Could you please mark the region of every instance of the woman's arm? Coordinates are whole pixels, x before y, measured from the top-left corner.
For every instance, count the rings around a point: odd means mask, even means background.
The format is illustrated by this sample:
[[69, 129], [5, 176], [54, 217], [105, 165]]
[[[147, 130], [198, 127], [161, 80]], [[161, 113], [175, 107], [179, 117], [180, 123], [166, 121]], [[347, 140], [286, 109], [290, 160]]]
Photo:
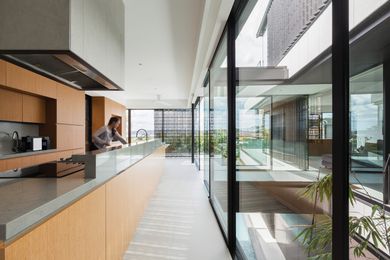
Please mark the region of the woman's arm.
[[126, 140], [116, 131], [115, 134], [115, 140], [117, 140], [121, 142], [123, 144], [127, 144]]

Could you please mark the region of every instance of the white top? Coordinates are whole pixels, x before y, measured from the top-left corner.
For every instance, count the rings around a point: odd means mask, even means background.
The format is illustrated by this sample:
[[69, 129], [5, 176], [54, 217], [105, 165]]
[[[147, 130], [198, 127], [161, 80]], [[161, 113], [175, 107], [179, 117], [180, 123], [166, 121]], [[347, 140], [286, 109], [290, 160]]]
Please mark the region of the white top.
[[92, 140], [96, 147], [100, 148], [104, 148], [109, 145], [106, 145], [112, 141], [119, 141], [123, 144], [126, 144], [127, 142], [116, 130], [114, 135], [112, 134], [112, 130], [107, 127], [109, 126], [103, 126], [100, 128], [93, 134], [92, 139]]

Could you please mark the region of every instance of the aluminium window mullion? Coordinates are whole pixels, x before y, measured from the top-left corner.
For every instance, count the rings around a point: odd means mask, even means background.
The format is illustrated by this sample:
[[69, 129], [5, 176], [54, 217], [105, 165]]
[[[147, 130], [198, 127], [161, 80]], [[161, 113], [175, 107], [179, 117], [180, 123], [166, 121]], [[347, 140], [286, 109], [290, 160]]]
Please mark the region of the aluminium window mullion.
[[332, 161], [332, 169], [333, 167], [332, 178], [332, 260], [349, 259], [349, 202], [348, 198], [349, 186], [349, 172], [350, 168], [349, 157], [349, 19], [348, 0], [339, 0], [332, 3], [332, 95], [333, 117]]

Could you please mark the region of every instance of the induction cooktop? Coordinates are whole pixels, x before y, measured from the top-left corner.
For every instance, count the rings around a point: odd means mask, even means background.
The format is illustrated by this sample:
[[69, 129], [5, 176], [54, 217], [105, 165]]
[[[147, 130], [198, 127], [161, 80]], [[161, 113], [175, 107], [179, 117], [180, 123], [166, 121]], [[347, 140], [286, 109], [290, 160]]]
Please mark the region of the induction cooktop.
[[66, 161], [54, 161], [43, 164], [33, 166], [24, 168], [19, 168], [2, 172], [0, 172], [0, 178], [61, 178], [80, 171], [84, 170], [84, 164], [76, 162]]

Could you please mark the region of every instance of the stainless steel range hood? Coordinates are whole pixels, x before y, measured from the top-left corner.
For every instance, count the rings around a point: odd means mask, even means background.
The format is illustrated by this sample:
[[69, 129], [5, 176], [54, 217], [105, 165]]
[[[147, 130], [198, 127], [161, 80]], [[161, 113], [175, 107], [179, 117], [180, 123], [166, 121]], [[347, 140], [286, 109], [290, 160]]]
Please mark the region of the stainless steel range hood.
[[69, 51], [61, 53], [46, 53], [42, 50], [41, 53], [29, 53], [17, 52], [0, 55], [3, 59], [15, 64], [62, 83], [74, 88], [81, 90], [122, 90], [119, 86], [100, 73], [90, 65], [85, 62], [81, 58]]
[[80, 90], [122, 90], [124, 83], [124, 5], [123, 0], [100, 1], [62, 0], [0, 0], [0, 58], [33, 71]]

